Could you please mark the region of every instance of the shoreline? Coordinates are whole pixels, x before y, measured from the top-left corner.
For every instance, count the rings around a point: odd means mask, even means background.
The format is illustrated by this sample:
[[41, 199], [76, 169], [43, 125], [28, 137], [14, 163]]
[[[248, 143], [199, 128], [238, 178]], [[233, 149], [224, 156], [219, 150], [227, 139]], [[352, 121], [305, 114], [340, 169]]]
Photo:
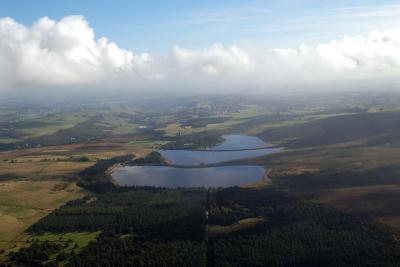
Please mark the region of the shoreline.
[[269, 175], [272, 171], [272, 168], [267, 168], [260, 180], [256, 182], [249, 184], [245, 184], [240, 186], [240, 187], [245, 188], [252, 188], [252, 189], [264, 187], [268, 186], [272, 184], [272, 181]]
[[249, 148], [231, 149], [187, 149], [181, 148], [175, 149], [171, 148], [167, 149], [160, 149], [161, 151], [165, 150], [176, 151], [185, 151], [204, 152], [230, 152], [249, 151], [255, 150], [274, 149], [283, 149], [284, 147], [277, 145], [272, 145], [269, 145], [261, 147]]
[[[230, 166], [256, 166], [263, 167], [265, 170], [260, 179], [254, 182], [237, 186], [247, 188], [258, 188], [268, 186], [272, 184], [272, 179], [268, 176], [271, 174], [272, 168], [261, 165], [255, 164], [238, 164], [238, 160], [224, 161], [209, 164], [189, 165], [185, 165], [173, 164], [170, 160], [163, 157], [166, 163], [166, 164], [137, 163], [133, 161], [123, 163], [118, 163], [113, 165], [106, 171], [107, 175], [112, 183], [117, 186], [121, 186], [117, 182], [113, 177], [113, 174], [121, 168], [127, 166], [155, 166], [186, 169], [193, 169], [210, 168]], [[237, 149], [217, 150], [208, 149], [192, 150], [186, 150], [188, 151], [211, 152], [227, 152], [248, 151], [257, 150], [272, 149], [276, 149], [278, 153], [285, 148], [276, 144], [268, 144], [267, 146], [252, 148]], [[242, 160], [252, 159], [253, 157], [248, 158], [238, 159], [244, 161]], [[183, 150], [181, 149], [175, 149], [178, 150]]]

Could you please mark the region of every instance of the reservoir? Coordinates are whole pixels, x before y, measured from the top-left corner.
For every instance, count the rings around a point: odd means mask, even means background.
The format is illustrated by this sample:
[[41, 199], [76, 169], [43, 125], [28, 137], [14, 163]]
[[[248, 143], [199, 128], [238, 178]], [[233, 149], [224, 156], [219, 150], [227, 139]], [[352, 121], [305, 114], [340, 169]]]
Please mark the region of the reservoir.
[[269, 144], [254, 136], [232, 135], [226, 135], [222, 137], [226, 140], [222, 143], [203, 151], [193, 150], [161, 150], [160, 153], [174, 165], [189, 166], [213, 164], [228, 161], [248, 158], [257, 157], [277, 152], [282, 148], [266, 148]]
[[179, 168], [163, 166], [127, 166], [113, 174], [114, 179], [122, 186], [150, 186], [174, 188], [179, 187], [226, 187], [253, 183], [261, 179], [265, 171], [263, 167], [259, 166], [229, 166], [198, 168]]
[[262, 179], [265, 172], [264, 167], [260, 166], [240, 166], [242, 165], [199, 167], [208, 164], [220, 164], [226, 161], [256, 157], [278, 152], [281, 148], [268, 148], [269, 144], [256, 137], [239, 135], [225, 135], [224, 142], [206, 150], [161, 150], [160, 152], [171, 164], [182, 167], [160, 166], [124, 166], [113, 172], [112, 177], [119, 185], [126, 186], [151, 186], [175, 188], [178, 187], [225, 187], [236, 186], [254, 183]]

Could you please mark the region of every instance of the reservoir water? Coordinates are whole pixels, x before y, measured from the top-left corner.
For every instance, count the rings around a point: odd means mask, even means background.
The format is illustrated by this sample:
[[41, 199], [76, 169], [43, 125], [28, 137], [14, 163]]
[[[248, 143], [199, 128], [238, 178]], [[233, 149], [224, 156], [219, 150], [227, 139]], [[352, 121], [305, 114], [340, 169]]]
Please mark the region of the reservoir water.
[[114, 179], [121, 185], [126, 186], [151, 186], [175, 188], [178, 187], [226, 187], [253, 183], [261, 179], [265, 171], [263, 167], [259, 166], [229, 166], [198, 168], [178, 168], [162, 166], [126, 166], [113, 175]]
[[112, 175], [114, 180], [119, 184], [123, 186], [155, 186], [175, 188], [176, 187], [224, 187], [235, 186], [253, 183], [262, 179], [265, 169], [260, 166], [226, 166], [204, 167], [195, 167], [210, 164], [220, 163], [227, 161], [255, 157], [266, 155], [279, 151], [281, 148], [265, 148], [269, 145], [257, 137], [238, 135], [225, 135], [224, 142], [220, 144], [203, 151], [191, 150], [163, 150], [159, 152], [171, 163], [183, 167], [157, 166], [124, 166], [115, 171]]
[[174, 165], [189, 166], [213, 164], [222, 162], [247, 158], [257, 157], [274, 153], [280, 150], [280, 148], [266, 148], [269, 144], [254, 136], [232, 135], [226, 135], [222, 137], [226, 140], [221, 144], [217, 145], [207, 150], [202, 151], [194, 150], [161, 150], [160, 153]]

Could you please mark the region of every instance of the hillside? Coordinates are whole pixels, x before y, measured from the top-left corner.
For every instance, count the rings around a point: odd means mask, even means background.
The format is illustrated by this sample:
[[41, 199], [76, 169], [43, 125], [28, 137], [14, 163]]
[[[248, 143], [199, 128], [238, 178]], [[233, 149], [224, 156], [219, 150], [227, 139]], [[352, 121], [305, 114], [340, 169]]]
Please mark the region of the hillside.
[[342, 115], [295, 125], [271, 129], [264, 132], [259, 135], [263, 139], [282, 142], [287, 148], [298, 148], [330, 145], [366, 139], [369, 144], [399, 143], [400, 139], [400, 112], [379, 112], [377, 113], [364, 113], [349, 115]]

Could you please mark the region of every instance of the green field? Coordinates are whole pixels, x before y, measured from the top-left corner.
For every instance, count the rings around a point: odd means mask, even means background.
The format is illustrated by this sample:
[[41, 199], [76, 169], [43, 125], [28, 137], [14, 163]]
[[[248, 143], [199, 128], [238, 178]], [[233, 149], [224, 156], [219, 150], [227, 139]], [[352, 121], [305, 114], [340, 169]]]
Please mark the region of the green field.
[[152, 148], [164, 145], [169, 143], [171, 141], [157, 140], [133, 140], [135, 141], [130, 141], [129, 144], [140, 145], [145, 145]]
[[82, 232], [60, 233], [46, 233], [42, 235], [31, 235], [28, 237], [27, 242], [31, 242], [36, 239], [42, 242], [47, 241], [51, 242], [55, 242], [64, 244], [68, 243], [68, 247], [63, 251], [69, 251], [73, 250], [77, 253], [83, 248], [87, 246], [90, 242], [95, 240], [101, 233], [101, 231], [97, 231], [95, 232]]

